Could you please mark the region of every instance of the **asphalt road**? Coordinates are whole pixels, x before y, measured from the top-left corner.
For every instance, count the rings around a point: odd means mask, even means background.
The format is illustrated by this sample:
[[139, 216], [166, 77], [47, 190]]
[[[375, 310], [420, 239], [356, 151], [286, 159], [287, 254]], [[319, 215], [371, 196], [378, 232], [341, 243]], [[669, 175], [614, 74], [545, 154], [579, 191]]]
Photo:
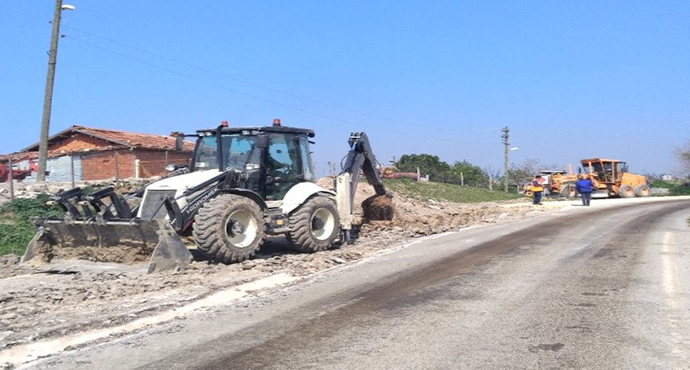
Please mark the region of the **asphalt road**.
[[553, 218], [470, 229], [421, 241], [400, 250], [341, 269], [328, 272], [274, 295], [245, 305], [210, 312], [111, 343], [66, 354], [38, 364], [36, 368], [67, 369], [431, 369], [690, 369], [690, 200], [636, 204], [598, 209], [574, 207]]

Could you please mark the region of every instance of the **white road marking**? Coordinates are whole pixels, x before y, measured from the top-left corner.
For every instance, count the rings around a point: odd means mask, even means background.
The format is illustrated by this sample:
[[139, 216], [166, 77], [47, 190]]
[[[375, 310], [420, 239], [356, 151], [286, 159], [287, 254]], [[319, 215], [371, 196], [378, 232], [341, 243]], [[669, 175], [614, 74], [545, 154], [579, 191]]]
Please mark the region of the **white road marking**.
[[683, 309], [683, 299], [680, 293], [680, 282], [677, 265], [675, 259], [678, 255], [675, 250], [674, 233], [666, 231], [663, 236], [662, 241], [661, 255], [663, 276], [663, 286], [666, 297], [665, 302], [668, 307], [667, 314], [667, 319], [672, 328], [670, 332], [672, 339], [672, 354], [680, 354], [685, 352], [682, 346], [684, 340], [683, 335], [676, 330], [678, 323], [683, 321], [676, 313]]

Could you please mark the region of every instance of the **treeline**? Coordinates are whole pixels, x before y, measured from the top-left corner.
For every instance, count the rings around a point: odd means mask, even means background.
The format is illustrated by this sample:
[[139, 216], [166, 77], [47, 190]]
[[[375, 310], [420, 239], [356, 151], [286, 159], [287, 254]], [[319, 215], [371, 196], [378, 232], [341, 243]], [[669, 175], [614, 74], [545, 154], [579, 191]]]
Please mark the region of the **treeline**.
[[497, 174], [492, 174], [489, 170], [483, 169], [464, 160], [455, 162], [452, 165], [440, 160], [438, 156], [426, 154], [407, 154], [401, 156], [396, 163], [396, 168], [402, 172], [416, 172], [418, 167], [423, 175], [428, 175], [430, 181], [437, 182], [457, 184], [462, 184], [475, 187], [489, 187], [490, 176], [494, 183], [497, 181]]
[[[490, 168], [484, 168], [472, 164], [465, 160], [450, 164], [440, 160], [438, 156], [427, 154], [405, 154], [396, 163], [396, 168], [402, 172], [414, 172], [419, 168], [422, 175], [429, 175], [429, 181], [456, 184], [462, 184], [467, 186], [487, 188], [492, 187], [496, 190], [503, 184], [504, 177], [497, 171]], [[516, 191], [516, 187], [522, 185], [531, 180], [533, 176], [543, 169], [548, 168], [559, 169], [554, 166], [544, 167], [538, 160], [528, 159], [519, 164], [511, 164], [508, 173], [510, 191]]]

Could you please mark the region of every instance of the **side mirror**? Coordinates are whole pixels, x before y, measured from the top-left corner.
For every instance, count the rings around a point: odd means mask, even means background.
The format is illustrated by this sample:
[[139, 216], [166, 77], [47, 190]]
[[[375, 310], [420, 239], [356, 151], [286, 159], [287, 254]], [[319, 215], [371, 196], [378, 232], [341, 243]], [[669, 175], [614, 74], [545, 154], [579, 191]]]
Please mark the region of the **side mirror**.
[[582, 168], [580, 168], [582, 167], [578, 168], [578, 174], [582, 174]]
[[182, 151], [184, 146], [184, 137], [180, 135], [179, 135], [175, 137], [175, 151]]

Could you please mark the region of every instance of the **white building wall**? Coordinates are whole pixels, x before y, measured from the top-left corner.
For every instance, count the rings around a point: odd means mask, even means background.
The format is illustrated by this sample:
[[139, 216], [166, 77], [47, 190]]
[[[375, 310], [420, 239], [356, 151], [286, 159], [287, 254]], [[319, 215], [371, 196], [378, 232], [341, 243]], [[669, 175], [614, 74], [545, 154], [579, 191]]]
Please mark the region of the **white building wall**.
[[[70, 182], [72, 178], [71, 171], [71, 162], [72, 156], [61, 156], [63, 157], [49, 158], [47, 162], [47, 170], [49, 173], [46, 177], [46, 182]], [[74, 156], [74, 168], [75, 176], [74, 174], [75, 181], [81, 181], [82, 177], [82, 173], [81, 156]], [[15, 164], [16, 168], [22, 170], [30, 169], [29, 160], [21, 161]], [[36, 183], [36, 172], [32, 172], [31, 176], [26, 177], [23, 182], [28, 183]]]

